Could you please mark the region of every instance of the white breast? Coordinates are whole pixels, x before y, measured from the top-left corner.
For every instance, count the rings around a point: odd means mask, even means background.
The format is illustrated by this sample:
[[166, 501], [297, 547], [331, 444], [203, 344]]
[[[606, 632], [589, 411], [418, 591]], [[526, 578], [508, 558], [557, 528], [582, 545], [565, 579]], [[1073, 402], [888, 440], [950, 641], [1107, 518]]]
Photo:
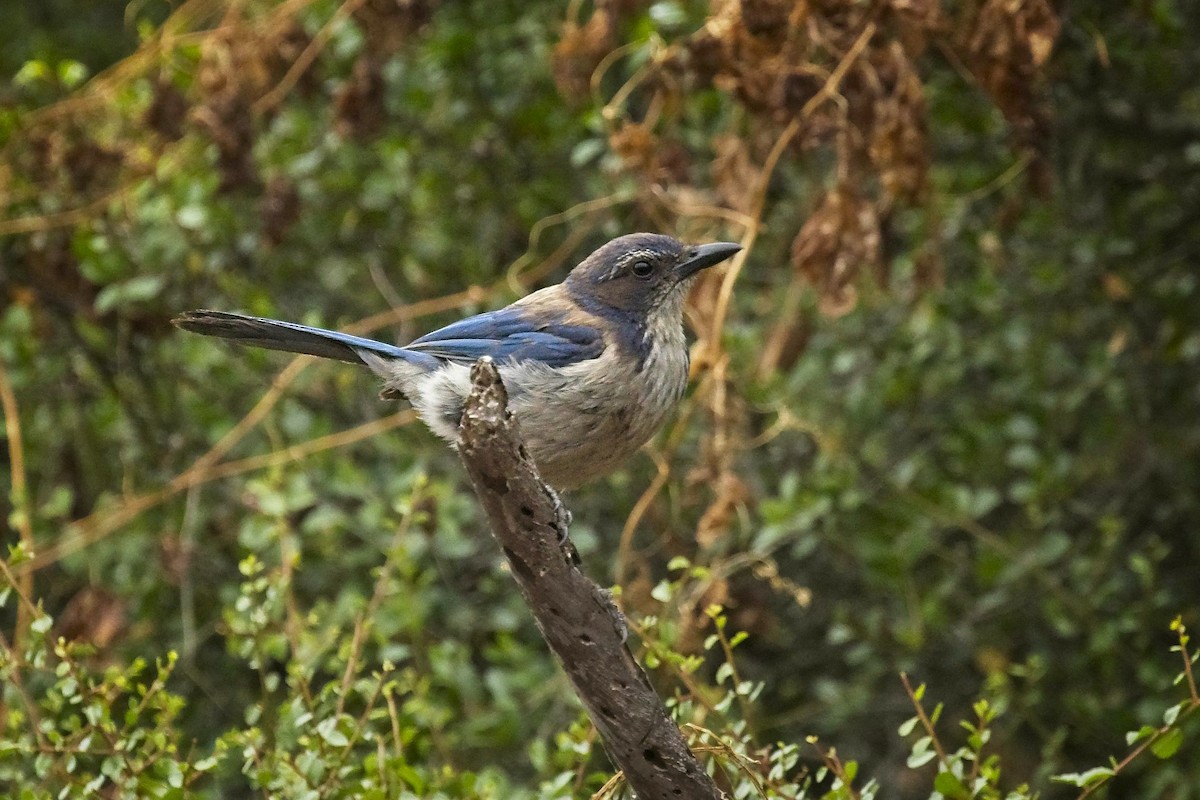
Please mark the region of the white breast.
[[[501, 363], [499, 368], [510, 398], [509, 406], [518, 421], [529, 452], [544, 479], [558, 488], [573, 488], [614, 470], [658, 431], [686, 389], [688, 357], [681, 324], [677, 322], [652, 332], [652, 346], [641, 365], [610, 344], [600, 357], [563, 368], [551, 368], [539, 362]], [[454, 444], [458, 438], [458, 421], [470, 387], [469, 366], [449, 363], [429, 373], [401, 361], [373, 359], [368, 365], [385, 379], [388, 387], [403, 392], [429, 427], [438, 435]]]

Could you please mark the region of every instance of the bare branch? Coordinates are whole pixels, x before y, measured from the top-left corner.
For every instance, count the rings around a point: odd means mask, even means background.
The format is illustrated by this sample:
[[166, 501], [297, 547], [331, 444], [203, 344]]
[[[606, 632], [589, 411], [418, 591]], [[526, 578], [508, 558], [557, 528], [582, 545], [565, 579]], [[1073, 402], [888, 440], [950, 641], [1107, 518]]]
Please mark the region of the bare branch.
[[606, 750], [641, 800], [704, 800], [724, 797], [689, 749], [677, 725], [671, 719], [647, 677], [626, 646], [624, 621], [608, 594], [579, 570], [577, 553], [564, 536], [568, 517], [552, 490], [539, 477], [521, 442], [516, 419], [507, 411], [507, 394], [494, 363], [485, 357], [472, 368], [473, 389], [466, 402], [460, 429], [460, 452], [491, 527], [542, 634], [562, 666], [604, 742]]

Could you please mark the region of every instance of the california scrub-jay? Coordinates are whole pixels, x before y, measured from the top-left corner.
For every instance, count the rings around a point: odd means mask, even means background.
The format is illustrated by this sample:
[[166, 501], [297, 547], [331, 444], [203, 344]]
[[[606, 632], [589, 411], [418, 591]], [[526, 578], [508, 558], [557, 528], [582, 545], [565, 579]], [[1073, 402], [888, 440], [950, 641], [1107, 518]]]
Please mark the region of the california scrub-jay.
[[699, 271], [727, 259], [740, 250], [740, 245], [722, 242], [690, 247], [669, 236], [641, 233], [618, 237], [599, 248], [572, 270], [564, 282], [533, 293], [504, 308], [467, 318], [420, 337], [402, 347], [347, 334], [288, 322], [209, 310], [187, 312], [173, 321], [182, 329], [262, 347], [365, 364], [384, 380], [384, 397], [406, 397], [435, 434], [456, 443], [459, 422], [470, 386], [470, 366], [483, 355], [496, 361], [530, 454], [543, 478], [558, 489], [574, 488], [614, 470], [658, 430], [685, 390], [690, 362], [681, 317], [686, 292]]

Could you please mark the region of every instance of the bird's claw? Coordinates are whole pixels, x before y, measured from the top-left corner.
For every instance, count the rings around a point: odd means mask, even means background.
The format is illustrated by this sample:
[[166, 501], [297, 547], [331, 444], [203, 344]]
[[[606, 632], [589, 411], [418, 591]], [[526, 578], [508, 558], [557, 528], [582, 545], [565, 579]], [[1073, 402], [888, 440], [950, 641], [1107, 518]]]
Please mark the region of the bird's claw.
[[622, 646], [627, 643], [629, 636], [629, 629], [627, 621], [623, 613], [616, 603], [611, 590], [605, 590], [603, 593], [607, 601], [606, 605], [606, 609], [619, 635]]
[[558, 535], [558, 545], [565, 545], [569, 537], [569, 527], [572, 521], [572, 514], [562, 501], [557, 491], [552, 488], [547, 487], [554, 511], [555, 518], [554, 525]]

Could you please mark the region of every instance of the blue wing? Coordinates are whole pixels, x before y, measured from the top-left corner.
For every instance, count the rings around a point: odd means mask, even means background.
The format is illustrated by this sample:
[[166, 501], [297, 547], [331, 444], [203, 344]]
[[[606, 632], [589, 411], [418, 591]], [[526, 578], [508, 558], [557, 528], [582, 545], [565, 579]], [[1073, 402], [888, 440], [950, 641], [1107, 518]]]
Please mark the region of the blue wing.
[[601, 333], [593, 327], [566, 323], [560, 319], [536, 319], [524, 309], [509, 307], [467, 318], [422, 336], [405, 346], [409, 350], [458, 363], [473, 363], [480, 357], [489, 356], [498, 361], [538, 361], [553, 367], [561, 367], [598, 357], [605, 347]]

